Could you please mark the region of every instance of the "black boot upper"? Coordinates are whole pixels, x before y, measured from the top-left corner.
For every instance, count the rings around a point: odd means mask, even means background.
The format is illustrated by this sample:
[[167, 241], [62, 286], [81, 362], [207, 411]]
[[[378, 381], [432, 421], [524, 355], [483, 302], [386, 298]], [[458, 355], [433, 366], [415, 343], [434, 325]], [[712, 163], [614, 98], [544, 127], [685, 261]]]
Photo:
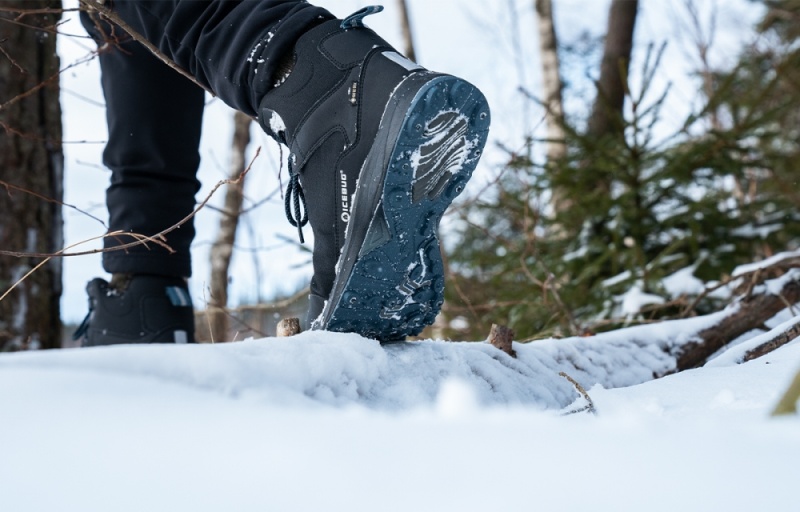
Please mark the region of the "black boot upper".
[[194, 315], [191, 300], [186, 283], [183, 279], [148, 275], [134, 275], [122, 291], [111, 287], [104, 279], [96, 278], [89, 282], [86, 289], [89, 296], [89, 313], [83, 324], [75, 334], [76, 339], [83, 336], [83, 346], [91, 346], [130, 343], [194, 343]]
[[[360, 25], [359, 14], [342, 21], [336, 20], [323, 23], [300, 38], [294, 51], [296, 57], [293, 69], [286, 79], [264, 97], [259, 108], [259, 121], [266, 132], [290, 147], [290, 172], [298, 174], [308, 208], [308, 215], [314, 234], [314, 275], [311, 286], [311, 294], [326, 300], [335, 279], [335, 266], [341, 250], [359, 175], [366, 156], [370, 149], [391, 93], [408, 75], [423, 70], [399, 55], [390, 45], [371, 30]], [[288, 205], [291, 214], [294, 208]]]

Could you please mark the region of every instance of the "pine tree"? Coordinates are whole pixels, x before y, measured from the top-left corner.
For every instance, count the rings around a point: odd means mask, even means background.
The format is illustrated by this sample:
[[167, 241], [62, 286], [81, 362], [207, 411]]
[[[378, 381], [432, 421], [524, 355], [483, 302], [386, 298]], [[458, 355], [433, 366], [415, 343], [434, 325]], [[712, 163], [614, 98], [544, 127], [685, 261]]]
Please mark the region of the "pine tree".
[[[520, 338], [599, 331], [630, 323], [708, 312], [721, 306], [720, 299], [710, 295], [694, 305], [694, 298], [704, 285], [724, 278], [735, 266], [799, 246], [800, 238], [800, 199], [797, 188], [800, 114], [800, 53], [798, 49], [797, 8], [800, 0], [773, 6], [760, 26], [765, 38], [745, 50], [734, 69], [716, 73], [704, 108], [690, 116], [670, 138], [656, 139], [655, 132], [668, 91], [654, 91], [652, 84], [659, 67], [661, 49], [648, 48], [640, 84], [626, 84], [628, 109], [623, 122], [623, 137], [590, 137], [567, 116], [565, 123], [567, 154], [560, 160], [539, 164], [529, 155], [511, 155], [494, 191], [463, 210], [461, 237], [449, 257], [451, 278], [446, 312], [450, 319], [464, 317], [469, 328], [452, 336], [482, 337], [491, 323], [504, 323], [514, 328]], [[693, 277], [694, 289], [675, 290], [668, 278], [679, 272]], [[548, 210], [549, 190], [559, 190], [569, 209]], [[712, 113], [723, 122], [710, 123]]]

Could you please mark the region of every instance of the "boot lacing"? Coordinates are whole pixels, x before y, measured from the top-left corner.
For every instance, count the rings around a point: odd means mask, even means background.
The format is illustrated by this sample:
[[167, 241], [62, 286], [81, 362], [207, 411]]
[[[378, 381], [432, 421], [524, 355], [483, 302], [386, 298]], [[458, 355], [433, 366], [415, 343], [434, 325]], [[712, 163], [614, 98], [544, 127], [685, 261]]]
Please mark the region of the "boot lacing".
[[76, 341], [82, 338], [87, 332], [90, 326], [91, 318], [94, 308], [93, 300], [89, 300], [89, 310], [87, 314], [81, 323], [72, 336], [72, 340]]
[[[285, 211], [287, 219], [291, 225], [297, 227], [300, 243], [304, 243], [304, 238], [302, 229], [308, 222], [308, 215], [307, 206], [302, 186], [299, 180], [299, 174], [294, 171], [292, 162], [293, 158], [290, 154], [288, 162], [289, 179], [285, 195]], [[301, 203], [302, 205], [302, 216], [301, 213]]]

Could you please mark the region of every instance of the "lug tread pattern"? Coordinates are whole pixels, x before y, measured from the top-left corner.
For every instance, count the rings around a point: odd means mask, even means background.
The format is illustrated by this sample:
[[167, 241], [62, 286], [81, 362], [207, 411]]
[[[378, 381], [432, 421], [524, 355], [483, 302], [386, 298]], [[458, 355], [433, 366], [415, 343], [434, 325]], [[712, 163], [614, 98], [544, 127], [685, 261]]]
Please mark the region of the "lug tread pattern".
[[[463, 190], [477, 164], [486, 143], [490, 121], [489, 108], [485, 98], [479, 90], [467, 82], [453, 76], [440, 76], [421, 86], [411, 104], [389, 159], [379, 210], [373, 217], [367, 238], [388, 239], [385, 243], [360, 255], [326, 327], [330, 331], [354, 332], [383, 341], [392, 341], [419, 334], [426, 326], [433, 323], [442, 306], [444, 298], [444, 271], [438, 231], [439, 223], [446, 209]], [[425, 155], [443, 155], [442, 160], [432, 167], [429, 161], [425, 167], [426, 176], [415, 176], [415, 170], [422, 168], [421, 161]], [[452, 133], [445, 133], [440, 129], [445, 121], [451, 121]], [[416, 189], [418, 182], [424, 185], [424, 190]]]

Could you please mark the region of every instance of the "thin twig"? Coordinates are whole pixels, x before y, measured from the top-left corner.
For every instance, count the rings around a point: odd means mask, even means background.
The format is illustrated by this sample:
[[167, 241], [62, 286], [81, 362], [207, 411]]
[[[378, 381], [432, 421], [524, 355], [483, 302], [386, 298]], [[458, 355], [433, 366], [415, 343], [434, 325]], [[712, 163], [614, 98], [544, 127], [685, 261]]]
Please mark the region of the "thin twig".
[[[11, 189], [28, 194], [47, 202], [57, 204], [60, 206], [73, 209], [86, 216], [95, 220], [105, 227], [108, 228], [104, 221], [85, 211], [73, 205], [65, 203], [62, 201], [48, 197], [38, 193], [10, 183], [0, 179], [0, 186], [4, 186], [9, 194]], [[0, 126], [5, 123], [0, 122]]]
[[[6, 297], [20, 284], [37, 270], [53, 258], [56, 254], [45, 258], [9, 287], [0, 297], [0, 302]], [[65, 248], [58, 252], [66, 251], [75, 246], [93, 241], [102, 238], [108, 235], [101, 235], [103, 236], [94, 237], [86, 240], [80, 241]]]
[[590, 412], [592, 414], [596, 415], [597, 413], [595, 406], [593, 401], [582, 385], [569, 375], [562, 371], [558, 375], [568, 380], [576, 389], [583, 398], [587, 401], [587, 405], [581, 408], [567, 412], [563, 415], [568, 415], [586, 411]]
[[47, 137], [40, 137], [36, 135], [25, 133], [10, 126], [7, 123], [0, 121], [0, 126], [9, 133], [25, 139], [56, 145], [73, 144], [104, 144], [108, 141], [101, 140], [93, 141], [86, 140], [76, 141], [67, 141], [55, 139]]
[[754, 276], [758, 276], [758, 284], [773, 274], [774, 271], [786, 271], [793, 268], [800, 268], [800, 257], [789, 257], [777, 261], [769, 265], [763, 267], [759, 267], [752, 271], [728, 277], [713, 286], [705, 288], [684, 310], [681, 314], [681, 318], [685, 318], [695, 309], [699, 302], [715, 291], [725, 287], [737, 281], [742, 281], [746, 283], [745, 295], [753, 285], [754, 281]]
[[30, 89], [20, 94], [0, 105], [0, 111], [5, 109], [10, 106], [31, 95], [46, 86], [52, 81], [59, 77], [63, 73], [72, 68], [90, 61], [97, 55], [97, 52], [91, 52], [90, 54], [72, 63], [65, 67], [60, 69], [55, 73], [37, 84]]
[[[178, 222], [167, 228], [151, 236], [118, 231], [103, 236], [118, 236], [125, 235], [135, 237], [137, 241], [118, 245], [113, 247], [68, 253], [60, 251], [56, 253], [41, 253], [0, 250], [0, 255], [19, 257], [47, 258], [79, 256], [123, 250], [153, 242], [166, 248], [171, 252], [175, 252], [164, 242], [166, 235], [179, 228], [194, 217], [200, 210], [204, 208], [218, 189], [222, 186], [228, 184], [238, 184], [250, 170], [254, 162], [260, 153], [261, 147], [257, 147], [256, 153], [248, 166], [237, 178], [220, 180], [213, 188], [206, 197], [193, 211]], [[80, 244], [80, 242], [70, 247]]]
[[201, 83], [191, 74], [179, 66], [171, 59], [158, 49], [156, 46], [141, 35], [123, 20], [113, 11], [97, 0], [78, 0], [91, 9], [95, 10], [126, 32], [133, 39], [141, 44], [146, 48], [156, 57], [170, 67], [200, 87], [213, 96], [217, 96], [210, 88]]
[[2, 43], [6, 41], [5, 40], [1, 42], [0, 43], [0, 51], [11, 63], [13, 65], [22, 73], [24, 74], [28, 74], [28, 73], [22, 66], [17, 63], [15, 59], [4, 49]]

